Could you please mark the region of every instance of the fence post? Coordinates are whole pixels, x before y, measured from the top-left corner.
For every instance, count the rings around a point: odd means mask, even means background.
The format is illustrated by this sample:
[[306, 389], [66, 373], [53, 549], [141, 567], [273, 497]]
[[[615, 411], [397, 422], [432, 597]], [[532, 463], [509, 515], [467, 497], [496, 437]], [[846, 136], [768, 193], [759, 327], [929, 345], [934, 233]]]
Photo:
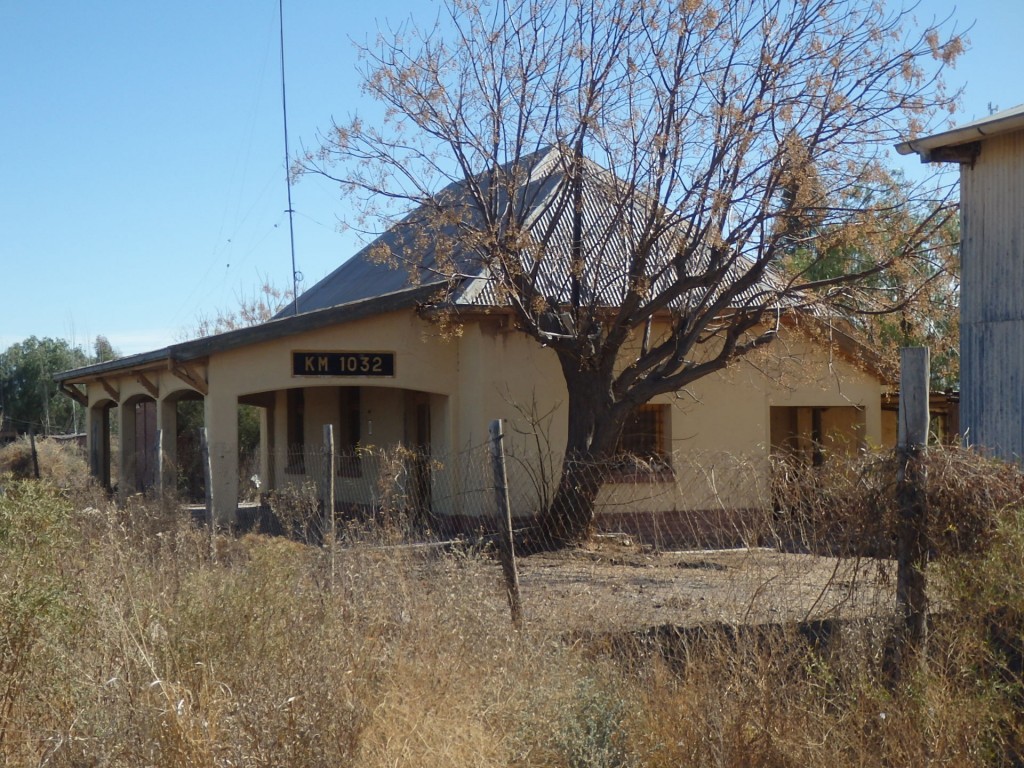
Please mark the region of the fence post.
[[322, 523], [324, 531], [329, 537], [331, 568], [331, 584], [334, 585], [335, 566], [336, 521], [335, 510], [335, 446], [333, 424], [324, 424], [323, 429], [323, 448], [324, 460], [322, 490], [322, 498], [324, 518]]
[[29, 430], [30, 446], [34, 478], [38, 481], [41, 477], [38, 456], [34, 431], [31, 427]]
[[204, 475], [206, 513], [211, 557], [215, 556], [214, 529], [214, 501], [212, 471], [210, 448], [208, 440], [208, 429], [202, 426], [199, 430], [200, 441], [201, 459]]
[[897, 528], [897, 599], [902, 612], [904, 623], [897, 674], [906, 660], [907, 654], [923, 651], [926, 643], [928, 606], [925, 571], [928, 557], [926, 482], [926, 460], [929, 425], [929, 350], [925, 347], [901, 348], [901, 370], [897, 454], [897, 496], [899, 512]]
[[510, 505], [508, 495], [507, 478], [502, 441], [503, 437], [502, 420], [497, 418], [490, 423], [490, 449], [498, 514], [499, 552], [513, 624], [517, 628], [522, 626], [522, 614], [518, 576], [513, 541]]

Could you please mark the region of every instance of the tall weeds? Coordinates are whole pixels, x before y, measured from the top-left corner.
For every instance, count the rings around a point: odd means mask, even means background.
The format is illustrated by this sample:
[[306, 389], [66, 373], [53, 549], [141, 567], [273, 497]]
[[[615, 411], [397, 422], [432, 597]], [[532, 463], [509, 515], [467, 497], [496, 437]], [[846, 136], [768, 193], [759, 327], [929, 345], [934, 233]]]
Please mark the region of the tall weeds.
[[78, 505], [50, 485], [7, 478], [0, 499], [0, 761], [11, 766], [541, 766], [739, 766], [990, 765], [1021, 764], [1024, 702], [1024, 511], [1011, 504], [938, 563], [942, 607], [927, 663], [893, 690], [883, 673], [885, 619], [839, 622], [826, 643], [786, 624], [670, 633], [620, 633], [610, 643], [552, 630], [532, 619], [543, 594], [526, 603], [526, 630], [515, 632], [508, 617], [498, 566], [485, 554], [395, 547], [393, 537], [348, 529], [331, 565], [331, 551], [282, 538], [218, 536], [212, 549], [208, 534], [181, 520], [172, 507], [140, 503], [124, 509], [91, 501]]

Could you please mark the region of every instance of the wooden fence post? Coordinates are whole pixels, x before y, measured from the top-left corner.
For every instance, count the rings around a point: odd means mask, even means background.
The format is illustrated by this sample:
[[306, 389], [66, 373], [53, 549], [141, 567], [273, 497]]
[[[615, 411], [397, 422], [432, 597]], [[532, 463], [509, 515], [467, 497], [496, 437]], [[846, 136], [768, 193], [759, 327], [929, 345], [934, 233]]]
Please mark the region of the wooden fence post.
[[34, 478], [38, 481], [41, 477], [38, 456], [34, 431], [31, 427], [29, 431], [31, 457], [32, 461]]
[[490, 449], [498, 514], [499, 552], [513, 624], [518, 629], [522, 624], [522, 614], [518, 576], [513, 541], [510, 505], [508, 495], [507, 478], [502, 441], [503, 437], [502, 420], [497, 418], [490, 423]]
[[897, 454], [897, 496], [899, 511], [897, 526], [897, 596], [904, 622], [898, 665], [903, 666], [909, 653], [922, 652], [926, 644], [928, 607], [925, 570], [928, 558], [926, 482], [926, 461], [929, 426], [929, 349], [924, 347], [901, 348], [901, 371]]

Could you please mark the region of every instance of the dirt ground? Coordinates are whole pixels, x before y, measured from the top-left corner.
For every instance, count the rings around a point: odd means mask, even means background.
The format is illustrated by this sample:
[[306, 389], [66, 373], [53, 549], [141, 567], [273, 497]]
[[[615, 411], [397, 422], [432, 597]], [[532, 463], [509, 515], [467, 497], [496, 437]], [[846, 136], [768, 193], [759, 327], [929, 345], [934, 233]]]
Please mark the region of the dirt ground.
[[523, 608], [527, 625], [585, 632], [634, 631], [662, 625], [685, 626], [715, 622], [751, 624], [887, 615], [895, 608], [894, 569], [890, 561], [841, 559], [760, 549], [654, 552], [638, 545], [626, 536], [605, 536], [578, 550], [520, 558], [518, 564]]

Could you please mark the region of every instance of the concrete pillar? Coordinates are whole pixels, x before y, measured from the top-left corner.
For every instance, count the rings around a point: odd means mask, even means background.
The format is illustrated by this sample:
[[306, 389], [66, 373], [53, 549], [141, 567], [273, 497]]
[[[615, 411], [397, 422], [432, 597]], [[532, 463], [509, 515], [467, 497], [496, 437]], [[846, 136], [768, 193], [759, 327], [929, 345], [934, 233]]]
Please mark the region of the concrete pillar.
[[158, 454], [158, 465], [157, 490], [160, 495], [176, 492], [177, 488], [178, 467], [177, 448], [177, 400], [160, 399], [157, 403], [157, 428], [159, 437]]
[[90, 474], [102, 487], [109, 490], [111, 485], [110, 444], [110, 405], [106, 403], [98, 405], [93, 405], [87, 409], [87, 427]]
[[259, 473], [262, 492], [269, 491], [274, 487], [271, 469], [271, 457], [276, 441], [274, 414], [276, 409], [273, 404], [259, 409], [260, 421], [260, 466]]
[[881, 397], [869, 400], [864, 409], [864, 436], [865, 444], [871, 446], [877, 446], [882, 445], [882, 422]]
[[118, 405], [119, 423], [119, 453], [120, 467], [118, 483], [118, 496], [122, 501], [130, 495], [136, 493], [137, 489], [136, 434], [136, 407], [134, 402], [123, 402]]
[[211, 389], [204, 402], [205, 425], [207, 429], [212, 469], [212, 498], [214, 519], [217, 525], [232, 525], [236, 523], [238, 503], [238, 397], [232, 393], [222, 393]]

